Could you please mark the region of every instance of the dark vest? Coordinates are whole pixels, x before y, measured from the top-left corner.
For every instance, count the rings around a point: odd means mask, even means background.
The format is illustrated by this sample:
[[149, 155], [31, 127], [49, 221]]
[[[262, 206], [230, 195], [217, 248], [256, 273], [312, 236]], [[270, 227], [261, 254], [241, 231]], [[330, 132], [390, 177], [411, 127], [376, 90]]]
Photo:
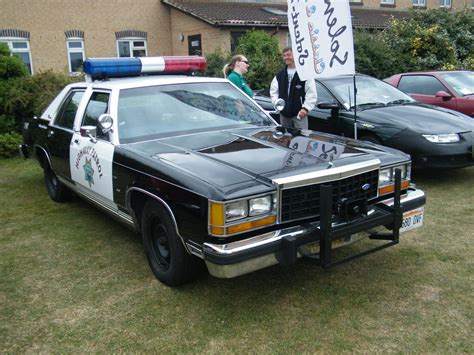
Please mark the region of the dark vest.
[[287, 72], [286, 67], [275, 76], [278, 82], [279, 94], [279, 98], [284, 99], [286, 104], [284, 109], [280, 112], [283, 116], [288, 117], [292, 117], [296, 116], [302, 107], [305, 100], [305, 81], [301, 81], [296, 71], [290, 84], [290, 90], [288, 96], [288, 76]]

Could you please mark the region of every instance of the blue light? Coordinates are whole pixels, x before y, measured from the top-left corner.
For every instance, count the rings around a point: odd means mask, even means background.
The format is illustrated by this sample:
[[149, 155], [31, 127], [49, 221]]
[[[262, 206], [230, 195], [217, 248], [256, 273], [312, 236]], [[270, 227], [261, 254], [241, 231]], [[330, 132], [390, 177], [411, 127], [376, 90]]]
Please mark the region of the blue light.
[[109, 78], [112, 77], [116, 77], [135, 76], [140, 74], [142, 69], [142, 63], [139, 58], [90, 58], [85, 60], [83, 64], [83, 69], [86, 74], [96, 78], [99, 77]]

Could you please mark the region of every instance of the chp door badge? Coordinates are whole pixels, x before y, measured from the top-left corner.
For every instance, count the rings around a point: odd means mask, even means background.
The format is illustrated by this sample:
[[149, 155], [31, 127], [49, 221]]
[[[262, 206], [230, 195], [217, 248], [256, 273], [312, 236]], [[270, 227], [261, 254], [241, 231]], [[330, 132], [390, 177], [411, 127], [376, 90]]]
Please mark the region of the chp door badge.
[[92, 187], [93, 183], [94, 185], [94, 181], [93, 177], [94, 175], [94, 170], [92, 166], [91, 161], [93, 159], [87, 159], [86, 157], [85, 161], [86, 161], [84, 165], [83, 163], [83, 167], [85, 175], [85, 180], [89, 183], [89, 187]]

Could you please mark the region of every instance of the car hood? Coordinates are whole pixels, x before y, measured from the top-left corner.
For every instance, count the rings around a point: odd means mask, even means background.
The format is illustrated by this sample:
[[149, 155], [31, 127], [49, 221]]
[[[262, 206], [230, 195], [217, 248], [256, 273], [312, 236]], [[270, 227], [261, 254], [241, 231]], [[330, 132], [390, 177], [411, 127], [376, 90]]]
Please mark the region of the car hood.
[[465, 132], [474, 130], [474, 123], [471, 118], [453, 111], [429, 105], [418, 103], [410, 103], [410, 104], [376, 107], [363, 110], [358, 112], [358, 117], [365, 121], [380, 124], [382, 121], [404, 126], [416, 132], [424, 134], [440, 134]]
[[126, 149], [157, 164], [163, 164], [174, 168], [174, 175], [184, 173], [187, 177], [192, 176], [220, 188], [255, 180], [271, 186], [273, 179], [322, 170], [332, 169], [353, 164], [358, 164], [377, 159], [384, 165], [409, 160], [408, 156], [396, 150], [367, 143], [309, 131], [303, 134], [298, 130], [291, 130], [280, 127], [265, 127], [209, 132], [183, 136], [172, 137], [128, 145]]

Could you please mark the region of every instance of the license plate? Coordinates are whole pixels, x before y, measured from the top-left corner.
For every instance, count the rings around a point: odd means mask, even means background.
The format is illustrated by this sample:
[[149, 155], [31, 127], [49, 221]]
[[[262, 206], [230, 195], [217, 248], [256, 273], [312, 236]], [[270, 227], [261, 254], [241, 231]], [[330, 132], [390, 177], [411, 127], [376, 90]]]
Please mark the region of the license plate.
[[422, 226], [423, 225], [424, 211], [424, 207], [421, 207], [414, 210], [408, 211], [403, 214], [402, 224], [400, 229], [400, 233], [403, 233], [408, 231]]

